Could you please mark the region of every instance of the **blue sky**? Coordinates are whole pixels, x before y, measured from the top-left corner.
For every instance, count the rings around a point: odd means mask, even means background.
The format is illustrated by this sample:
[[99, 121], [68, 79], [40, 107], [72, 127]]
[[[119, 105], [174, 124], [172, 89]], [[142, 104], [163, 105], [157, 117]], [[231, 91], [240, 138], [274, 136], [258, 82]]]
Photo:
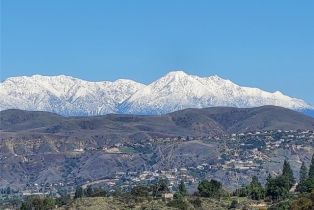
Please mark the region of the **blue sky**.
[[268, 0], [203, 0], [193, 1], [175, 0], [127, 1], [111, 0], [44, 0], [1, 0], [1, 80], [13, 76], [38, 74], [49, 75], [65, 74], [93, 81], [127, 78], [141, 82], [148, 83], [173, 70], [183, 70], [188, 73], [203, 76], [216, 74], [224, 78], [229, 79], [241, 85], [258, 87], [268, 91], [279, 90], [288, 95], [300, 98], [314, 104], [314, 1]]

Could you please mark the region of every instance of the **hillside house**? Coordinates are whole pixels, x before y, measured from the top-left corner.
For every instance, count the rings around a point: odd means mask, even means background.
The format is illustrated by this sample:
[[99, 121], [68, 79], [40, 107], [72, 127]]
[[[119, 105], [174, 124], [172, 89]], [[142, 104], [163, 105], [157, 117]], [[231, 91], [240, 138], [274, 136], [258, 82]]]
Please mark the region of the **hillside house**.
[[162, 198], [164, 201], [173, 200], [173, 193], [163, 193], [162, 196]]

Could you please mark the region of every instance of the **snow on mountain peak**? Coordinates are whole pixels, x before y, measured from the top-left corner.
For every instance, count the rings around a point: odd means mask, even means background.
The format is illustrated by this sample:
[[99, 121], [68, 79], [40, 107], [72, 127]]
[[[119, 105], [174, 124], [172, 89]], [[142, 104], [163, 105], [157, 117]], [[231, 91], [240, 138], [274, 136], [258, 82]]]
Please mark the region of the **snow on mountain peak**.
[[302, 109], [311, 108], [311, 106], [299, 99], [291, 98], [282, 94], [279, 92], [271, 93], [255, 88], [242, 87], [232, 82], [232, 81], [223, 79], [216, 75], [208, 77], [200, 77], [192, 75], [189, 75], [181, 71], [174, 71], [176, 72], [171, 72], [150, 84], [134, 94], [120, 105], [120, 111], [124, 113], [147, 114], [162, 114], [186, 108], [198, 108], [216, 106], [248, 107], [252, 107], [266, 105], [274, 105], [294, 109]]
[[176, 70], [178, 71], [172, 71], [166, 74], [165, 77], [169, 76], [172, 77], [178, 77], [187, 76], [187, 72], [186, 74], [185, 72], [181, 70]]
[[118, 103], [120, 103], [129, 97], [145, 85], [129, 80], [119, 80], [112, 82], [107, 81], [99, 82], [91, 82], [82, 80], [72, 77], [63, 75], [57, 76], [50, 76], [34, 75], [30, 77], [23, 76], [21, 77], [15, 77], [9, 78], [0, 84], [0, 110], [12, 108], [16, 108], [28, 110], [38, 110], [55, 112], [60, 114], [69, 115], [90, 115], [103, 114], [117, 112]]
[[107, 81], [91, 82], [64, 75], [54, 76], [45, 76], [39, 75], [16, 77], [11, 77], [0, 83], [0, 110], [15, 108], [29, 110], [37, 110], [50, 111], [66, 115], [91, 115], [111, 113], [156, 114], [160, 114], [187, 108], [197, 107], [198, 108], [214, 106], [252, 107], [266, 105], [275, 105], [293, 109], [314, 109], [310, 105], [299, 99], [289, 97], [278, 91], [271, 93], [256, 88], [242, 87], [229, 80], [223, 79], [216, 75], [207, 77], [199, 77], [194, 75], [190, 75], [182, 71], [173, 71], [148, 85], [146, 85], [125, 79], [119, 79], [113, 82]]

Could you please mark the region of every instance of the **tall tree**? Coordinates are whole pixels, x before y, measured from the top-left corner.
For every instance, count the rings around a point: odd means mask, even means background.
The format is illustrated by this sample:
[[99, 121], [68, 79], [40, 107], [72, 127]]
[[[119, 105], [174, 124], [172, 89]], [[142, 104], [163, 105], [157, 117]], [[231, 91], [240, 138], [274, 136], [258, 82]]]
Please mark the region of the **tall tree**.
[[168, 192], [170, 191], [168, 185], [169, 187], [169, 183], [168, 179], [159, 179], [156, 184], [152, 186], [152, 192], [154, 197], [163, 195], [161, 194], [164, 193]]
[[288, 183], [290, 188], [288, 190], [294, 185], [295, 181], [293, 174], [293, 172], [288, 161], [286, 160], [285, 159], [283, 166], [282, 174], [283, 178], [285, 178], [286, 179]]
[[251, 198], [251, 199], [255, 200], [259, 200], [264, 198], [265, 192], [265, 191], [260, 182], [259, 182], [257, 177], [255, 176], [253, 176], [251, 182], [247, 188], [248, 193]]
[[270, 173], [268, 173], [268, 175], [266, 179], [267, 182], [272, 179], [272, 177]]
[[314, 178], [314, 154], [313, 154], [310, 166], [309, 171], [309, 176], [307, 177], [311, 178]]
[[303, 183], [308, 177], [308, 170], [304, 162], [303, 161], [300, 169], [300, 173], [299, 171], [300, 175], [300, 178], [299, 183]]
[[79, 198], [83, 197], [84, 193], [83, 188], [80, 186], [79, 185], [76, 189], [74, 198]]
[[313, 154], [309, 170], [308, 176], [306, 180], [305, 179], [302, 183], [301, 182], [299, 187], [298, 185], [298, 190], [301, 192], [311, 192], [314, 188], [314, 154]]
[[92, 197], [93, 193], [93, 190], [91, 186], [90, 185], [86, 188], [85, 193], [85, 195], [88, 197]]
[[289, 191], [295, 182], [294, 175], [293, 177], [293, 172], [288, 161], [285, 160], [283, 166], [282, 174], [281, 175], [274, 178], [271, 178], [270, 175], [267, 179], [266, 188], [266, 196], [270, 197], [273, 200], [278, 200], [286, 197], [287, 196]]
[[304, 162], [303, 161], [300, 169], [300, 173], [299, 171], [300, 175], [298, 176], [300, 176], [299, 183], [297, 187], [297, 190], [300, 192], [304, 192], [308, 191], [308, 186], [307, 186], [309, 182], [307, 181], [309, 180], [308, 177], [308, 171], [307, 167], [306, 167]]
[[273, 200], [279, 200], [286, 197], [289, 191], [289, 186], [287, 180], [284, 176], [277, 176], [279, 177], [272, 178], [268, 180], [267, 179], [266, 188], [266, 196], [267, 196]]
[[179, 192], [182, 196], [186, 196], [187, 194], [186, 186], [185, 185], [182, 179], [178, 187], [179, 188]]

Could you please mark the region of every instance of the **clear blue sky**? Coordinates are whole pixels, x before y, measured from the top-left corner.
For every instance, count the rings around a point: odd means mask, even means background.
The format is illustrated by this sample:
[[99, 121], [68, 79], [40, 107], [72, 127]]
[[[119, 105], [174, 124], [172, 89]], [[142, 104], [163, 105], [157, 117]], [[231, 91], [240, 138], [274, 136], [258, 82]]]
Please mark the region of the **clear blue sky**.
[[154, 0], [149, 1], [129, 0], [122, 1], [116, 0], [8, 0], [1, 0], [1, 80], [11, 76], [30, 75], [34, 74], [53, 75], [64, 74], [92, 81], [107, 80], [114, 80], [118, 78], [127, 78], [146, 83], [153, 81], [169, 71], [180, 69], [192, 74], [203, 76], [216, 74], [242, 85], [258, 87], [270, 91], [279, 90], [288, 95], [301, 98], [314, 104], [314, 0], [308, 0], [236, 0], [188, 0]]

